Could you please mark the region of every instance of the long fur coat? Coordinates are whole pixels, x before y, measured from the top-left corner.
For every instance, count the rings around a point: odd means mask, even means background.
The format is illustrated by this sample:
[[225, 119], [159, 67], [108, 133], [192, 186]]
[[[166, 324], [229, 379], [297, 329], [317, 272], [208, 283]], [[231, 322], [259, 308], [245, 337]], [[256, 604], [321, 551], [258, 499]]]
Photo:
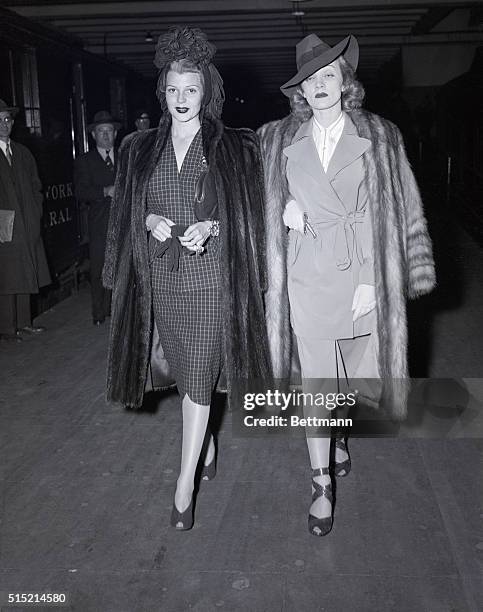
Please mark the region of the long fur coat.
[[[202, 126], [204, 153], [213, 172], [218, 201], [221, 255], [221, 293], [223, 316], [224, 370], [229, 400], [238, 381], [270, 376], [270, 362], [263, 307], [263, 290], [266, 284], [266, 273], [262, 166], [256, 135], [248, 129], [226, 129], [221, 122], [205, 117]], [[152, 303], [147, 234], [145, 226], [147, 187], [150, 179], [170, 134], [171, 118], [166, 114], [157, 129], [130, 135], [123, 141], [118, 158], [118, 170], [110, 216], [103, 279], [105, 286], [112, 289], [112, 312], [107, 371], [107, 399], [125, 405], [140, 406], [144, 392], [153, 332]], [[174, 381], [166, 371], [163, 387]]]
[[[366, 111], [356, 110], [349, 113], [360, 136], [371, 140], [372, 146], [363, 156], [366, 186], [372, 213], [377, 325], [379, 344], [378, 363], [383, 383], [381, 403], [393, 418], [404, 418], [407, 408], [408, 383], [406, 298], [414, 298], [431, 291], [435, 284], [435, 272], [431, 244], [418, 188], [406, 156], [401, 134], [394, 124]], [[286, 158], [282, 150], [289, 145], [305, 117], [291, 114], [283, 119], [266, 124], [259, 129], [265, 173], [268, 287], [265, 299], [267, 325], [274, 377], [285, 379], [290, 377], [292, 366], [292, 334], [290, 326], [286, 265], [287, 235], [282, 219], [283, 208], [290, 198], [286, 176]]]

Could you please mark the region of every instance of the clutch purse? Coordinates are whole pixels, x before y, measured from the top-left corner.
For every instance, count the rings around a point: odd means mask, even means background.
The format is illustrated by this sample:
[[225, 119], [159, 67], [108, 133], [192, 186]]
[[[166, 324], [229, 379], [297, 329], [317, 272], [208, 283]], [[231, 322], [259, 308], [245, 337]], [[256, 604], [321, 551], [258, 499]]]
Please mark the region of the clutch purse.
[[15, 214], [15, 210], [8, 210], [0, 209], [0, 242], [8, 242], [12, 241], [13, 233], [13, 229]]
[[218, 204], [215, 181], [213, 174], [208, 165], [204, 157], [202, 171], [196, 183], [194, 201], [194, 212], [198, 221], [202, 221], [217, 218]]

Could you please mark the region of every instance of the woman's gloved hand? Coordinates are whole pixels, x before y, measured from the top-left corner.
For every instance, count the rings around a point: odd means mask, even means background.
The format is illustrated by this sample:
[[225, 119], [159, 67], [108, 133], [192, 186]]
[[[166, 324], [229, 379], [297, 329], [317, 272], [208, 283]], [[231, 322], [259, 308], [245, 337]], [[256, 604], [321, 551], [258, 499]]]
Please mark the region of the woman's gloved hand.
[[300, 207], [296, 200], [292, 199], [286, 205], [283, 214], [283, 220], [285, 225], [291, 229], [295, 230], [303, 234], [304, 232], [305, 221], [304, 220], [304, 211]]
[[361, 317], [368, 313], [375, 308], [376, 304], [375, 295], [375, 288], [373, 285], [363, 284], [359, 284], [355, 291], [352, 305], [353, 317], [354, 322]]

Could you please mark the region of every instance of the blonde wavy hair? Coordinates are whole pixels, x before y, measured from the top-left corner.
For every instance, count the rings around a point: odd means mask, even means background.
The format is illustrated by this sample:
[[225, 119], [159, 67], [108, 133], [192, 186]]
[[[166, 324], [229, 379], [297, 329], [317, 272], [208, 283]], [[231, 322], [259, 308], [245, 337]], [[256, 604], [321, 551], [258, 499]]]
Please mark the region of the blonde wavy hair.
[[[363, 86], [357, 78], [355, 72], [348, 62], [341, 56], [336, 60], [341, 71], [343, 79], [342, 85], [343, 89], [341, 98], [342, 106], [342, 110], [346, 111], [350, 111], [361, 108], [365, 95], [365, 91]], [[305, 120], [312, 115], [312, 110], [303, 95], [299, 86], [290, 98], [290, 103], [293, 114]]]

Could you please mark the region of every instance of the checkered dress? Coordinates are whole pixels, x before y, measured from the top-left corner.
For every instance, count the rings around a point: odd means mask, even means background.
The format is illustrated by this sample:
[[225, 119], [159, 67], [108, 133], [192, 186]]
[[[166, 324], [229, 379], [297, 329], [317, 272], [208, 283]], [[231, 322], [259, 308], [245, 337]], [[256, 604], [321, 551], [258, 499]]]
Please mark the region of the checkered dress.
[[[205, 251], [201, 256], [193, 255], [184, 248], [178, 271], [169, 271], [169, 257], [163, 256], [154, 260], [151, 269], [154, 314], [162, 345], [171, 369], [174, 374], [181, 397], [186, 393], [194, 402], [205, 405], [209, 404], [221, 368], [221, 316], [219, 246], [219, 238], [211, 237], [205, 244]], [[162, 215], [181, 225], [191, 225], [197, 221], [193, 209], [195, 186], [202, 169], [202, 139], [200, 130], [194, 138], [186, 155], [180, 172], [178, 172], [175, 154], [170, 137], [148, 185], [147, 212]]]

